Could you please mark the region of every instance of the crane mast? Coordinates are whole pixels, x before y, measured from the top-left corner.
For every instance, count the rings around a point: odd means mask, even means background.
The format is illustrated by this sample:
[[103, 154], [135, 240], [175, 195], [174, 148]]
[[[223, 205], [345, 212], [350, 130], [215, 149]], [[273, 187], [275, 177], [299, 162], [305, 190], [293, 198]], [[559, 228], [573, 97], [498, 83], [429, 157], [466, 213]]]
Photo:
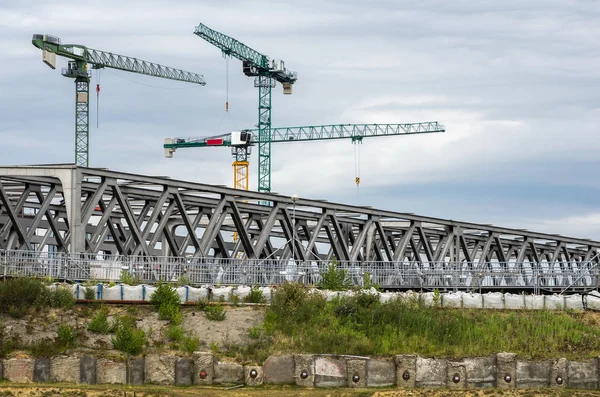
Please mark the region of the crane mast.
[[[242, 61], [243, 71], [246, 76], [255, 77], [254, 86], [259, 90], [258, 113], [258, 155], [259, 159], [258, 170], [258, 192], [271, 192], [271, 107], [272, 89], [278, 81], [282, 84], [284, 94], [292, 94], [292, 85], [297, 81], [297, 74], [286, 69], [283, 60], [273, 60], [235, 39], [212, 29], [203, 24], [199, 24], [193, 33], [220, 49], [225, 55], [234, 57]], [[234, 148], [234, 167], [242, 173], [248, 174], [248, 152], [242, 148]], [[247, 188], [247, 176], [246, 178], [246, 190]]]
[[202, 75], [197, 74], [141, 60], [135, 58], [89, 48], [76, 44], [62, 44], [59, 38], [51, 35], [33, 34], [32, 45], [42, 50], [42, 59], [51, 69], [56, 69], [56, 56], [61, 56], [70, 59], [67, 68], [63, 68], [62, 75], [69, 78], [73, 78], [75, 82], [75, 163], [79, 166], [89, 167], [89, 85], [91, 78], [88, 65], [94, 69], [109, 68], [151, 76], [202, 85], [206, 84]]

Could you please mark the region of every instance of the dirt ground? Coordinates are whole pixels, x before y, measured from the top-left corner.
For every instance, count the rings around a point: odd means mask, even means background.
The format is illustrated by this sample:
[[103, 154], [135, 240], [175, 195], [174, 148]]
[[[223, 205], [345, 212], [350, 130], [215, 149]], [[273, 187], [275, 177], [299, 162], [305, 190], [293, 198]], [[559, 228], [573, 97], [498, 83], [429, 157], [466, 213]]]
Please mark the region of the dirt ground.
[[[31, 313], [20, 319], [13, 318], [8, 315], [0, 315], [0, 327], [2, 327], [5, 339], [18, 338], [23, 344], [28, 345], [43, 339], [53, 339], [57, 337], [56, 330], [58, 325], [63, 324], [70, 325], [79, 334], [78, 343], [83, 347], [93, 349], [112, 349], [111, 335], [93, 333], [87, 330], [87, 326], [95, 314], [99, 310], [99, 306], [87, 306], [79, 305], [71, 310], [59, 310], [53, 309], [40, 313]], [[260, 307], [229, 307], [224, 321], [214, 321], [208, 320], [203, 312], [194, 307], [182, 307], [183, 316], [182, 327], [187, 335], [196, 334], [200, 339], [202, 347], [210, 347], [213, 342], [219, 345], [226, 343], [240, 344], [248, 340], [248, 329], [262, 322], [264, 315], [264, 309]], [[116, 315], [129, 315], [136, 318], [137, 326], [145, 331], [151, 346], [165, 343], [165, 334], [169, 323], [158, 319], [158, 314], [149, 306], [133, 306], [129, 305], [113, 306], [106, 306], [109, 310], [109, 324]]]
[[235, 389], [198, 387], [190, 388], [175, 388], [148, 386], [144, 387], [117, 387], [113, 386], [105, 387], [85, 387], [75, 388], [67, 386], [39, 386], [23, 385], [4, 387], [0, 385], [0, 397], [8, 396], [21, 397], [44, 397], [57, 396], [90, 397], [153, 397], [163, 396], [182, 397], [200, 396], [215, 397], [219, 396], [232, 397], [277, 396], [285, 397], [292, 396], [315, 397], [341, 396], [348, 397], [466, 397], [493, 397], [497, 396], [508, 397], [593, 397], [600, 396], [600, 391], [586, 391], [562, 389], [500, 390], [493, 389], [470, 391], [458, 391], [425, 389], [405, 390], [400, 389], [375, 391], [371, 390], [333, 389], [302, 389], [290, 386], [284, 387], [239, 388]]

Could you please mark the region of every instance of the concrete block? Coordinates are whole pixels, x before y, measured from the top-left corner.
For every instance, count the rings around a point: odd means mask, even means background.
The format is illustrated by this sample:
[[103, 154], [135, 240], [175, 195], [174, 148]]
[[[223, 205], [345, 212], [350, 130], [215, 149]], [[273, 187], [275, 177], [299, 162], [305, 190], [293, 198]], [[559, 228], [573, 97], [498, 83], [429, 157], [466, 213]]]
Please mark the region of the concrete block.
[[73, 383], [79, 383], [81, 379], [80, 370], [80, 357], [60, 356], [51, 358], [50, 369], [50, 378], [52, 382]]
[[145, 379], [146, 383], [160, 385], [173, 385], [175, 380], [175, 364], [178, 358], [176, 356], [156, 354], [148, 354], [145, 359]]
[[259, 386], [263, 384], [264, 380], [264, 375], [263, 368], [259, 366], [244, 366], [244, 378], [246, 386]]
[[396, 367], [394, 361], [390, 360], [370, 359], [367, 363], [367, 387], [383, 387], [395, 385], [396, 381]]
[[527, 361], [517, 361], [516, 372], [517, 372], [516, 379], [516, 384], [518, 388], [535, 388], [548, 387], [550, 378], [551, 366], [552, 365], [551, 361], [539, 361], [535, 362]]
[[35, 360], [31, 358], [13, 358], [4, 360], [3, 369], [3, 373], [4, 377], [10, 382], [17, 383], [29, 383], [33, 381], [34, 363]]
[[97, 371], [97, 383], [102, 384], [127, 384], [127, 366], [125, 362], [121, 362], [105, 359], [98, 359], [96, 363]]
[[229, 384], [244, 384], [244, 373], [243, 366], [237, 363], [229, 362], [218, 362], [214, 364], [214, 376], [213, 381], [214, 383]]
[[317, 356], [314, 361], [315, 365], [315, 387], [347, 387], [346, 380], [347, 374], [346, 361], [342, 359], [336, 359], [332, 357], [327, 357]]
[[213, 381], [214, 373], [213, 356], [211, 353], [203, 352], [194, 352], [192, 358], [194, 362], [193, 371], [193, 381], [195, 385], [211, 385]]
[[415, 388], [417, 362], [417, 356], [413, 355], [395, 355], [396, 369], [396, 382], [399, 387], [410, 388]]
[[294, 356], [294, 378], [297, 386], [314, 387], [315, 377], [315, 361], [313, 355], [298, 354]]
[[496, 386], [501, 389], [508, 389], [515, 388], [517, 383], [516, 374], [516, 353], [499, 353], [496, 355], [497, 371], [496, 382]]
[[367, 387], [367, 360], [355, 359], [350, 359], [346, 361], [347, 373], [347, 385], [351, 388], [363, 388]]
[[462, 362], [448, 362], [447, 367], [447, 375], [446, 384], [447, 388], [452, 389], [463, 389], [467, 388], [467, 372], [465, 364]]
[[295, 384], [294, 371], [294, 359], [293, 355], [279, 355], [277, 356], [272, 356], [268, 357], [263, 364], [264, 380], [265, 384]]
[[179, 358], [175, 363], [175, 385], [188, 386], [193, 384], [193, 363], [192, 359], [186, 358]]
[[50, 381], [50, 358], [46, 357], [36, 358], [34, 365], [33, 381], [39, 383], [46, 383]]
[[592, 360], [580, 361], [568, 361], [568, 388], [587, 389], [598, 389], [598, 359], [590, 359]]
[[491, 388], [495, 387], [496, 379], [496, 354], [490, 356], [484, 357], [467, 358], [463, 360], [466, 371], [466, 380], [468, 388]]
[[96, 358], [87, 355], [83, 355], [80, 360], [80, 382], [84, 384], [96, 384], [97, 380], [96, 373]]
[[446, 385], [447, 369], [447, 359], [424, 358], [418, 357], [416, 363], [416, 368], [415, 385], [421, 387], [443, 387]]
[[127, 383], [129, 384], [140, 385], [145, 383], [145, 358], [141, 357], [142, 358], [133, 358], [128, 361], [127, 366]]
[[553, 361], [550, 379], [550, 387], [555, 388], [566, 388], [568, 380], [568, 362], [565, 358], [561, 358], [554, 362]]

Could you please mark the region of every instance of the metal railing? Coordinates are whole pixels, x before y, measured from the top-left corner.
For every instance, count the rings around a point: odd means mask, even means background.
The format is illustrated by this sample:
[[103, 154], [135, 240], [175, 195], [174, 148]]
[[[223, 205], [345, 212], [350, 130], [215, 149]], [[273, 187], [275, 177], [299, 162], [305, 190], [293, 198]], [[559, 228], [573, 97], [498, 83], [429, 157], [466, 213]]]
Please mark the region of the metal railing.
[[[0, 275], [4, 277], [21, 276], [46, 277], [70, 281], [84, 281], [91, 280], [101, 282], [120, 281], [124, 271], [141, 282], [151, 284], [159, 281], [174, 282], [184, 282], [190, 285], [257, 285], [264, 286], [281, 284], [287, 281], [295, 281], [310, 285], [318, 284], [331, 262], [327, 261], [298, 261], [271, 259], [262, 260], [175, 257], [153, 257], [87, 254], [71, 254], [25, 251], [0, 251]], [[595, 262], [505, 262], [470, 263], [466, 262], [342, 262], [337, 262], [337, 268], [345, 270], [351, 282], [356, 285], [363, 285], [366, 273], [371, 282], [383, 288], [412, 289], [469, 290], [473, 291], [507, 289], [531, 289], [537, 292], [541, 290], [583, 290], [596, 289], [600, 281], [600, 271]]]

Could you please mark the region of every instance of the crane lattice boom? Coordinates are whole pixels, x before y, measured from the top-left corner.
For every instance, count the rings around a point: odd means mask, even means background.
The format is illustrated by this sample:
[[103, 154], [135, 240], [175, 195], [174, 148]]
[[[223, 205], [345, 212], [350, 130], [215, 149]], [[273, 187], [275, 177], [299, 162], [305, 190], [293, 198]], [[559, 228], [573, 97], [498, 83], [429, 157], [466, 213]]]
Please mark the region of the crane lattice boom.
[[200, 23], [195, 29], [193, 33], [220, 49], [224, 54], [235, 57], [244, 63], [244, 73], [250, 76], [268, 75], [280, 83], [288, 83], [293, 84], [297, 79], [297, 73], [285, 69], [283, 61], [275, 61], [271, 62], [268, 56], [264, 55], [235, 39], [222, 33], [209, 28], [205, 25]]
[[94, 68], [111, 68], [156, 77], [205, 85], [206, 83], [202, 75], [181, 70], [135, 58], [94, 49], [88, 48], [82, 45], [68, 44], [60, 44], [60, 39], [54, 38], [50, 41], [43, 38], [49, 35], [34, 34], [32, 41], [33, 45], [41, 49], [55, 54], [61, 56], [90, 64]]
[[[329, 125], [271, 128], [271, 135], [270, 139], [271, 143], [341, 139], [361, 140], [368, 137], [404, 135], [430, 133], [445, 132], [445, 127], [436, 121], [430, 122], [395, 124], [341, 124]], [[190, 147], [229, 146], [239, 146], [231, 139], [234, 133], [207, 137], [167, 138], [164, 145], [164, 149], [174, 149]], [[251, 144], [261, 143], [257, 129], [243, 130], [252, 134]]]

